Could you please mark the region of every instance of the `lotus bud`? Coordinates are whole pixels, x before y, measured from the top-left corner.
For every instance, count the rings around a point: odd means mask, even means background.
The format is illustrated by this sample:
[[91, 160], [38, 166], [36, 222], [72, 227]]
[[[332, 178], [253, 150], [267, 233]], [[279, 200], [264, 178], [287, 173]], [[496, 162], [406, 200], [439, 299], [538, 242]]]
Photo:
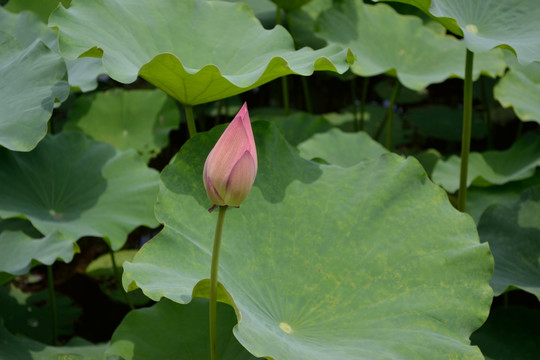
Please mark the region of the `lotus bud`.
[[204, 185], [209, 199], [214, 205], [209, 211], [211, 211], [217, 206], [227, 205], [237, 207], [246, 199], [255, 179], [257, 171], [257, 157], [255, 143], [246, 102], [221, 136], [209, 154], [204, 165], [203, 178]]

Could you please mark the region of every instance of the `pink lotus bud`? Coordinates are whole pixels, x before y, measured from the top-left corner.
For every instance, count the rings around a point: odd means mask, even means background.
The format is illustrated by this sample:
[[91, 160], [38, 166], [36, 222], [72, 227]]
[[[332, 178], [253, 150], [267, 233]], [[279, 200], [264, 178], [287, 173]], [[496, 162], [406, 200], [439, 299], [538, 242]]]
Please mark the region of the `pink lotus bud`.
[[226, 205], [238, 207], [246, 199], [255, 179], [257, 171], [257, 157], [255, 143], [246, 103], [245, 103], [219, 139], [209, 154], [204, 165], [203, 180], [208, 197], [215, 206], [210, 209], [210, 212], [216, 206]]

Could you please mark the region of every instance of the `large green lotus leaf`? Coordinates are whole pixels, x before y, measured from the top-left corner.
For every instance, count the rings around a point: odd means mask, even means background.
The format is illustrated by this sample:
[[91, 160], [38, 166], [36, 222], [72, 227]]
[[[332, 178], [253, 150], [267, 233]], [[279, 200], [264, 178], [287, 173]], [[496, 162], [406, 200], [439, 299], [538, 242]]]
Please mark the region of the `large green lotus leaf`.
[[416, 7], [423, 11], [426, 14], [435, 19], [442, 24], [442, 25], [455, 34], [462, 36], [463, 34], [460, 28], [454, 19], [444, 18], [438, 18], [432, 15], [429, 10], [431, 4], [431, 0], [373, 0], [376, 1], [383, 1], [398, 2], [408, 4]]
[[478, 223], [483, 212], [492, 204], [498, 204], [511, 203], [519, 200], [521, 193], [527, 189], [540, 185], [540, 170], [538, 167], [534, 176], [521, 181], [515, 181], [507, 183], [503, 185], [486, 187], [470, 187], [467, 192], [467, 213], [471, 215], [477, 224]]
[[[126, 360], [160, 360], [164, 359], [185, 360], [205, 360], [209, 359], [208, 303], [206, 299], [197, 298], [187, 305], [181, 305], [165, 299], [149, 308], [132, 311], [126, 316], [113, 335], [106, 354], [119, 356]], [[240, 345], [233, 335], [232, 330], [237, 321], [234, 310], [229, 305], [218, 303], [218, 322], [217, 345], [219, 358], [226, 360], [239, 360], [256, 359]]]
[[[52, 327], [50, 297], [48, 290], [44, 290], [36, 293], [25, 293], [12, 285], [8, 286], [0, 287], [0, 317], [3, 321], [3, 325], [12, 333], [19, 335], [23, 335], [35, 340], [47, 343], [51, 343], [51, 333]], [[56, 295], [56, 305], [58, 314], [57, 319], [57, 326], [58, 334], [64, 336], [71, 336], [73, 333], [75, 321], [81, 316], [81, 311], [72, 300], [65, 296]]]
[[15, 151], [28, 151], [34, 148], [47, 132], [47, 122], [51, 116], [54, 105], [55, 99], [65, 100], [69, 92], [69, 86], [63, 79], [66, 71], [65, 64], [62, 58], [53, 52], [38, 39], [25, 48], [20, 43], [17, 39], [4, 32], [0, 32], [0, 83], [8, 85], [0, 87], [0, 108], [2, 108], [2, 115], [0, 119], [0, 145]]
[[472, 343], [478, 345], [481, 349], [484, 355], [490, 359], [497, 360], [532, 360], [537, 359], [540, 352], [540, 345], [538, 341], [540, 338], [540, 312], [536, 309], [529, 309], [522, 307], [501, 307], [493, 310], [485, 324], [471, 336]]
[[[364, 119], [364, 131], [366, 132], [374, 139], [382, 142], [384, 141], [385, 131], [382, 123], [386, 116], [387, 108], [382, 106], [370, 105], [369, 104], [365, 106]], [[342, 113], [327, 113], [322, 115], [328, 122], [346, 132], [357, 132], [357, 126], [355, 123], [355, 115], [351, 112], [344, 112]], [[392, 136], [392, 143], [396, 146], [408, 143], [411, 141], [412, 132], [410, 128], [406, 129], [403, 125], [403, 121], [401, 117], [398, 113], [394, 113], [393, 117]], [[378, 133], [378, 139], [374, 138]], [[357, 114], [357, 118], [361, 115]]]
[[285, 138], [291, 145], [296, 146], [300, 143], [308, 139], [315, 134], [325, 132], [332, 129], [332, 125], [320, 115], [314, 115], [303, 112], [293, 112], [289, 115], [284, 115], [282, 109], [266, 108], [258, 108], [251, 111], [250, 109], [250, 117], [252, 121], [261, 120], [269, 121], [275, 124], [282, 132]]
[[314, 159], [319, 158], [325, 160], [327, 163], [344, 167], [349, 167], [358, 164], [360, 161], [368, 159], [376, 159], [381, 155], [388, 152], [383, 146], [374, 140], [366, 132], [350, 133], [345, 133], [338, 129], [333, 129], [328, 132], [316, 135], [298, 145], [299, 154], [307, 159]]
[[[73, 360], [104, 360], [106, 359], [104, 354], [108, 344], [100, 345], [94, 345], [81, 339], [73, 339], [64, 346], [49, 346], [39, 342], [23, 337], [13, 335], [0, 323], [0, 359], [35, 360], [62, 360], [66, 359]], [[117, 360], [119, 358], [110, 358], [106, 360]]]
[[95, 90], [98, 87], [97, 76], [107, 73], [103, 67], [101, 59], [89, 57], [83, 57], [72, 60], [64, 59], [67, 66], [68, 79], [70, 86], [83, 92], [87, 92]]
[[[347, 0], [342, 4], [322, 13], [317, 22], [318, 35], [331, 44], [336, 44], [352, 50], [357, 60], [351, 66], [352, 73], [362, 76], [370, 76], [386, 73], [395, 74], [402, 84], [411, 89], [420, 90], [434, 83], [439, 83], [454, 75], [463, 78], [465, 66], [465, 44], [453, 37], [441, 34], [423, 25], [421, 19], [415, 16], [400, 15], [387, 4], [368, 5], [359, 0]], [[481, 73], [494, 77], [502, 74], [506, 66], [500, 48], [476, 57], [473, 78], [478, 78]]]
[[[524, 138], [517, 141], [509, 149], [502, 151], [498, 151], [494, 150], [481, 153], [472, 152], [469, 157], [469, 161], [467, 182], [467, 186], [488, 186], [496, 184], [500, 185], [511, 181], [522, 180], [530, 177], [534, 174], [536, 167], [540, 165], [540, 137], [533, 137], [531, 138]], [[459, 180], [460, 158], [454, 155], [445, 161], [441, 159], [437, 164], [432, 175], [433, 180], [451, 193], [456, 191], [459, 187]]]
[[110, 143], [120, 150], [135, 149], [146, 162], [157, 154], [168, 142], [168, 134], [173, 128], [177, 127], [180, 119], [178, 109], [173, 101], [164, 93], [158, 89], [152, 90], [135, 90], [129, 91], [117, 89], [109, 91], [96, 93], [86, 97], [78, 98], [69, 114], [69, 120], [64, 129], [74, 130], [81, 130], [95, 140]]
[[288, 11], [300, 8], [301, 7], [307, 3], [311, 1], [312, 0], [270, 0], [273, 2], [277, 5], [284, 9]]
[[43, 264], [50, 265], [59, 258], [66, 262], [70, 262], [74, 254], [74, 245], [72, 239], [66, 238], [60, 232], [55, 231], [42, 238], [38, 239], [33, 238], [20, 231], [4, 231], [0, 233], [0, 271], [4, 271], [16, 275], [22, 275], [28, 272], [31, 266], [32, 260], [36, 260]]
[[540, 3], [536, 0], [486, 0], [480, 1], [458, 0], [432, 0], [430, 11], [434, 16], [455, 19], [462, 32], [468, 48], [474, 52], [485, 52], [495, 47], [504, 45], [514, 50], [520, 63], [526, 64], [535, 61], [540, 61], [540, 23], [538, 19], [540, 15]]
[[69, 9], [60, 8], [51, 15], [49, 25], [59, 27], [60, 49], [69, 58], [74, 58], [96, 47], [103, 55], [103, 64], [111, 78], [124, 83], [132, 83], [139, 75], [163, 90], [183, 104], [194, 105], [225, 98], [245, 91], [287, 74], [311, 75], [315, 70], [328, 70], [342, 73], [348, 69], [348, 63], [352, 61], [352, 54], [336, 46], [314, 51], [308, 47], [295, 52], [292, 38], [282, 26], [266, 31], [245, 4], [216, 1], [188, 0], [179, 2], [175, 0], [145, 1], [137, 0], [91, 1], [74, 1]]
[[494, 88], [494, 96], [500, 102], [503, 107], [512, 107], [519, 118], [523, 121], [535, 121], [540, 123], [540, 108], [537, 101], [540, 97], [540, 62], [534, 62], [527, 65], [521, 65], [514, 60], [516, 56], [505, 52], [505, 57], [511, 69], [497, 84]]
[[[403, 119], [413, 124], [418, 129], [418, 133], [424, 137], [440, 139], [452, 141], [461, 141], [462, 135], [462, 125], [463, 109], [453, 108], [446, 106], [433, 104], [411, 109], [407, 113], [403, 115]], [[487, 137], [488, 128], [486, 123], [478, 114], [473, 112], [471, 128], [471, 138], [476, 139]]]
[[[220, 255], [219, 281], [224, 286], [219, 297], [236, 308], [239, 321], [234, 332], [240, 343], [255, 355], [275, 359], [355, 359], [392, 358], [483, 359], [477, 348], [470, 347], [468, 337], [487, 317], [492, 294], [488, 284], [493, 264], [487, 244], [480, 245], [474, 224], [468, 215], [457, 212], [450, 204], [445, 193], [430, 181], [417, 161], [390, 154], [349, 168], [321, 165], [302, 159], [267, 122], [256, 122], [253, 126], [259, 159], [258, 175], [251, 193], [240, 209], [231, 208], [227, 214]], [[124, 287], [138, 286], [154, 300], [164, 297], [186, 304], [195, 296], [207, 296], [212, 242], [217, 213], [208, 214], [209, 203], [201, 179], [204, 159], [224, 128], [220, 127], [198, 135], [187, 142], [162, 174], [162, 185], [155, 212], [165, 228], [140, 250], [133, 263], [124, 263]]]
[[30, 11], [38, 15], [41, 21], [46, 24], [50, 15], [55, 8], [61, 3], [65, 6], [68, 7], [72, 0], [9, 0], [7, 4], [3, 7], [7, 10], [14, 13], [19, 13], [23, 11]]
[[153, 212], [153, 206], [158, 189], [158, 175], [156, 171], [149, 169], [134, 151], [119, 152], [110, 145], [93, 141], [78, 132], [64, 132], [54, 136], [47, 136], [31, 153], [13, 153], [5, 149], [0, 149], [0, 197], [2, 201], [0, 205], [0, 217], [26, 216], [41, 233], [47, 235], [57, 231], [73, 241], [83, 236], [96, 236], [105, 237], [115, 250], [121, 247], [130, 231], [142, 224], [153, 226], [157, 225]]
[[517, 287], [535, 295], [540, 299], [540, 243], [540, 187], [536, 187], [524, 192], [516, 203], [501, 205], [494, 205], [488, 208], [482, 216], [478, 225], [478, 230], [481, 241], [489, 243], [495, 260], [495, 270], [491, 281], [491, 285], [496, 295], [501, 294], [510, 287]]
[[332, 7], [332, 0], [313, 0], [300, 8], [287, 12], [286, 21], [287, 19], [287, 28], [293, 37], [297, 46], [308, 46], [315, 49], [321, 48], [325, 46], [325, 41], [315, 35], [315, 28], [316, 20], [321, 13]]

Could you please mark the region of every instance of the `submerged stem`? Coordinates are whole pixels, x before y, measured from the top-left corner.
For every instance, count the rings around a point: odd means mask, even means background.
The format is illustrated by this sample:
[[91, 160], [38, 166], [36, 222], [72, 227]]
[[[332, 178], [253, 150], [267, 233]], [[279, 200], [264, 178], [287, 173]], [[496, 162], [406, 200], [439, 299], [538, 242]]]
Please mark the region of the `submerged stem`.
[[386, 120], [386, 147], [390, 152], [392, 145], [392, 130], [393, 110], [400, 88], [400, 83], [398, 79], [396, 79], [391, 96], [389, 106], [387, 110]]
[[473, 61], [474, 53], [467, 49], [466, 52], [466, 59], [464, 85], [463, 114], [462, 145], [461, 152], [460, 183], [458, 195], [458, 210], [464, 212], [466, 207], [467, 186], [468, 166], [468, 162], [470, 150], [472, 115], [472, 79]]
[[219, 206], [219, 211], [216, 225], [212, 256], [211, 264], [210, 285], [210, 289], [209, 318], [210, 340], [210, 346], [211, 360], [217, 360], [217, 288], [218, 272], [219, 256], [223, 225], [227, 206]]
[[47, 270], [48, 284], [50, 300], [51, 311], [52, 327], [52, 344], [57, 346], [57, 330], [58, 326], [57, 321], [57, 314], [56, 299], [54, 285], [53, 271], [52, 268], [53, 264], [47, 266]]
[[188, 105], [184, 105], [184, 109], [188, 127], [188, 131], [191, 139], [197, 132], [194, 117], [193, 110], [192, 106]]
[[110, 254], [112, 262], [113, 270], [115, 278], [117, 285], [124, 295], [125, 298], [127, 303], [131, 310], [135, 309], [130, 297], [128, 293], [123, 289], [122, 284], [120, 273], [118, 270], [114, 254], [114, 252], [111, 247], [110, 249]]

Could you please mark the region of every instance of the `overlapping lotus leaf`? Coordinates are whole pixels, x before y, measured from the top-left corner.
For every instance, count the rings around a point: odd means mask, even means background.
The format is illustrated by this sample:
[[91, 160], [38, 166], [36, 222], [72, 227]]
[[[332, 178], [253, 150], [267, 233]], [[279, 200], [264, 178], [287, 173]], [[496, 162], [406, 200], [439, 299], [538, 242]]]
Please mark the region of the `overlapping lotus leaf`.
[[[125, 360], [161, 360], [165, 359], [186, 360], [205, 360], [209, 359], [208, 300], [197, 298], [187, 305], [181, 305], [165, 299], [149, 308], [141, 309], [130, 312], [118, 327], [112, 337], [111, 342], [105, 354], [119, 356]], [[231, 307], [225, 304], [218, 304], [217, 335], [218, 342], [217, 346], [219, 358], [225, 360], [251, 360], [256, 358], [242, 347], [233, 336], [232, 329], [236, 322], [235, 312]]]
[[50, 265], [58, 259], [62, 259], [65, 262], [70, 262], [74, 254], [74, 246], [72, 240], [55, 231], [40, 239], [35, 239], [27, 235], [21, 231], [2, 231], [0, 234], [0, 270], [15, 275], [22, 275], [28, 273], [33, 259], [40, 263]]
[[462, 36], [463, 34], [460, 28], [454, 19], [444, 18], [438, 18], [432, 15], [429, 10], [431, 4], [431, 0], [373, 0], [376, 1], [384, 1], [399, 2], [407, 4], [414, 6], [418, 8], [431, 17], [435, 19], [442, 24], [442, 25], [455, 34]]
[[[337, 44], [345, 48], [351, 48], [356, 58], [350, 69], [359, 76], [371, 76], [383, 73], [389, 73], [396, 76], [404, 86], [416, 90], [420, 90], [434, 83], [439, 83], [451, 77], [464, 77], [466, 47], [464, 42], [435, 31], [424, 25], [419, 17], [401, 15], [386, 4], [368, 5], [359, 0], [346, 0], [343, 4], [337, 5], [330, 10], [323, 12], [317, 21], [318, 35], [331, 44]], [[477, 78], [481, 73], [494, 77], [502, 74], [505, 68], [502, 51], [498, 49], [476, 56], [473, 77]]]
[[71, 339], [65, 346], [49, 346], [39, 342], [23, 337], [13, 335], [0, 323], [0, 338], [2, 341], [0, 348], [0, 359], [7, 359], [43, 360], [56, 359], [77, 359], [86, 360], [103, 359], [107, 344], [97, 345], [92, 344], [80, 338]]
[[298, 145], [299, 154], [307, 159], [315, 159], [319, 158], [325, 160], [327, 163], [344, 167], [349, 167], [358, 164], [360, 161], [368, 159], [376, 159], [381, 155], [388, 152], [383, 146], [374, 140], [366, 132], [350, 133], [345, 133], [338, 129], [333, 129], [325, 133], [317, 134]]
[[90, 1], [73, 1], [69, 9], [61, 7], [51, 15], [48, 25], [58, 27], [61, 52], [70, 59], [85, 54], [102, 54], [104, 67], [112, 78], [123, 83], [132, 83], [139, 75], [160, 88], [183, 104], [194, 105], [225, 98], [245, 91], [287, 74], [309, 75], [318, 69], [342, 73], [348, 69], [348, 63], [353, 61], [351, 53], [336, 46], [329, 47], [315, 51], [306, 47], [295, 52], [293, 40], [282, 26], [266, 31], [245, 4], [216, 1], [190, 0], [178, 2], [174, 0], [144, 1], [136, 0]]
[[509, 288], [517, 287], [533, 294], [540, 299], [540, 265], [538, 261], [540, 257], [540, 201], [540, 185], [522, 193], [521, 198], [516, 202], [509, 204], [491, 206], [483, 214], [478, 225], [478, 231], [482, 242], [488, 242], [492, 251], [495, 261], [495, 269], [491, 283], [495, 294], [499, 295]]
[[540, 15], [540, 3], [536, 0], [486, 0], [480, 1], [458, 0], [431, 0], [430, 11], [434, 16], [455, 19], [462, 32], [468, 48], [474, 52], [484, 52], [498, 46], [511, 47], [515, 52], [520, 63], [527, 64], [533, 61], [540, 61], [540, 23], [538, 19]]
[[69, 113], [69, 121], [63, 129], [80, 130], [94, 139], [112, 144], [119, 150], [135, 149], [146, 162], [157, 154], [159, 150], [167, 145], [169, 132], [179, 124], [180, 116], [176, 104], [164, 93], [158, 89], [152, 90], [136, 90], [128, 91], [120, 89], [102, 92], [78, 98]]
[[17, 153], [0, 148], [0, 199], [0, 217], [9, 217], [25, 215], [43, 235], [49, 235], [57, 231], [73, 242], [83, 236], [94, 236], [105, 237], [110, 243], [113, 249], [118, 249], [125, 241], [128, 233], [138, 226], [142, 225], [157, 226], [153, 211], [153, 206], [158, 190], [158, 175], [156, 171], [149, 169], [134, 151], [119, 152], [109, 144], [94, 142], [78, 132], [63, 132], [57, 135], [47, 136], [33, 151], [26, 153]]
[[[348, 168], [321, 165], [301, 158], [268, 122], [256, 122], [253, 127], [259, 160], [257, 178], [249, 196], [239, 209], [232, 208], [227, 211], [220, 255], [219, 299], [235, 306], [238, 318], [234, 333], [241, 344], [255, 356], [277, 359], [331, 359], [394, 358], [483, 359], [479, 350], [469, 345], [469, 334], [487, 318], [492, 297], [488, 284], [493, 264], [488, 247], [479, 243], [474, 223], [469, 216], [458, 212], [451, 206], [445, 193], [430, 181], [418, 161], [389, 154]], [[225, 127], [219, 127], [191, 138], [162, 173], [162, 185], [155, 212], [165, 228], [140, 250], [132, 263], [124, 263], [123, 283], [126, 288], [139, 287], [155, 301], [164, 296], [178, 303], [187, 303], [197, 296], [207, 296], [212, 242], [217, 213], [208, 214], [209, 203], [203, 186], [201, 176], [205, 157]]]
[[46, 24], [51, 13], [58, 5], [60, 3], [67, 7], [71, 2], [71, 0], [9, 0], [7, 4], [3, 7], [7, 10], [14, 13], [19, 13], [25, 11], [29, 11], [33, 12], [38, 15], [41, 21]]
[[[513, 181], [522, 180], [530, 177], [534, 175], [536, 167], [540, 165], [540, 138], [532, 136], [527, 138], [516, 141], [508, 150], [501, 151], [493, 150], [482, 153], [472, 152], [469, 157], [469, 161], [467, 181], [467, 185], [481, 186], [500, 185]], [[432, 175], [432, 179], [450, 192], [455, 192], [459, 187], [459, 179], [455, 174], [459, 174], [460, 164], [460, 158], [454, 155], [446, 160], [440, 160], [436, 165]]]
[[500, 102], [503, 107], [512, 107], [517, 116], [523, 121], [535, 121], [540, 123], [540, 109], [538, 102], [540, 98], [540, 62], [534, 62], [527, 65], [522, 65], [517, 62], [514, 54], [505, 51], [505, 58], [511, 69], [494, 87], [494, 97]]
[[297, 9], [310, 2], [312, 0], [270, 0], [273, 2], [277, 5], [286, 10], [292, 10]]
[[0, 120], [0, 145], [15, 151], [28, 151], [34, 148], [45, 135], [47, 130], [47, 122], [51, 116], [53, 110], [55, 99], [65, 100], [70, 90], [67, 82], [63, 80], [66, 70], [65, 64], [62, 58], [51, 50], [36, 37], [29, 45], [25, 45], [5, 30], [5, 11], [0, 8], [0, 81], [3, 85], [0, 89], [0, 106], [2, 113]]

